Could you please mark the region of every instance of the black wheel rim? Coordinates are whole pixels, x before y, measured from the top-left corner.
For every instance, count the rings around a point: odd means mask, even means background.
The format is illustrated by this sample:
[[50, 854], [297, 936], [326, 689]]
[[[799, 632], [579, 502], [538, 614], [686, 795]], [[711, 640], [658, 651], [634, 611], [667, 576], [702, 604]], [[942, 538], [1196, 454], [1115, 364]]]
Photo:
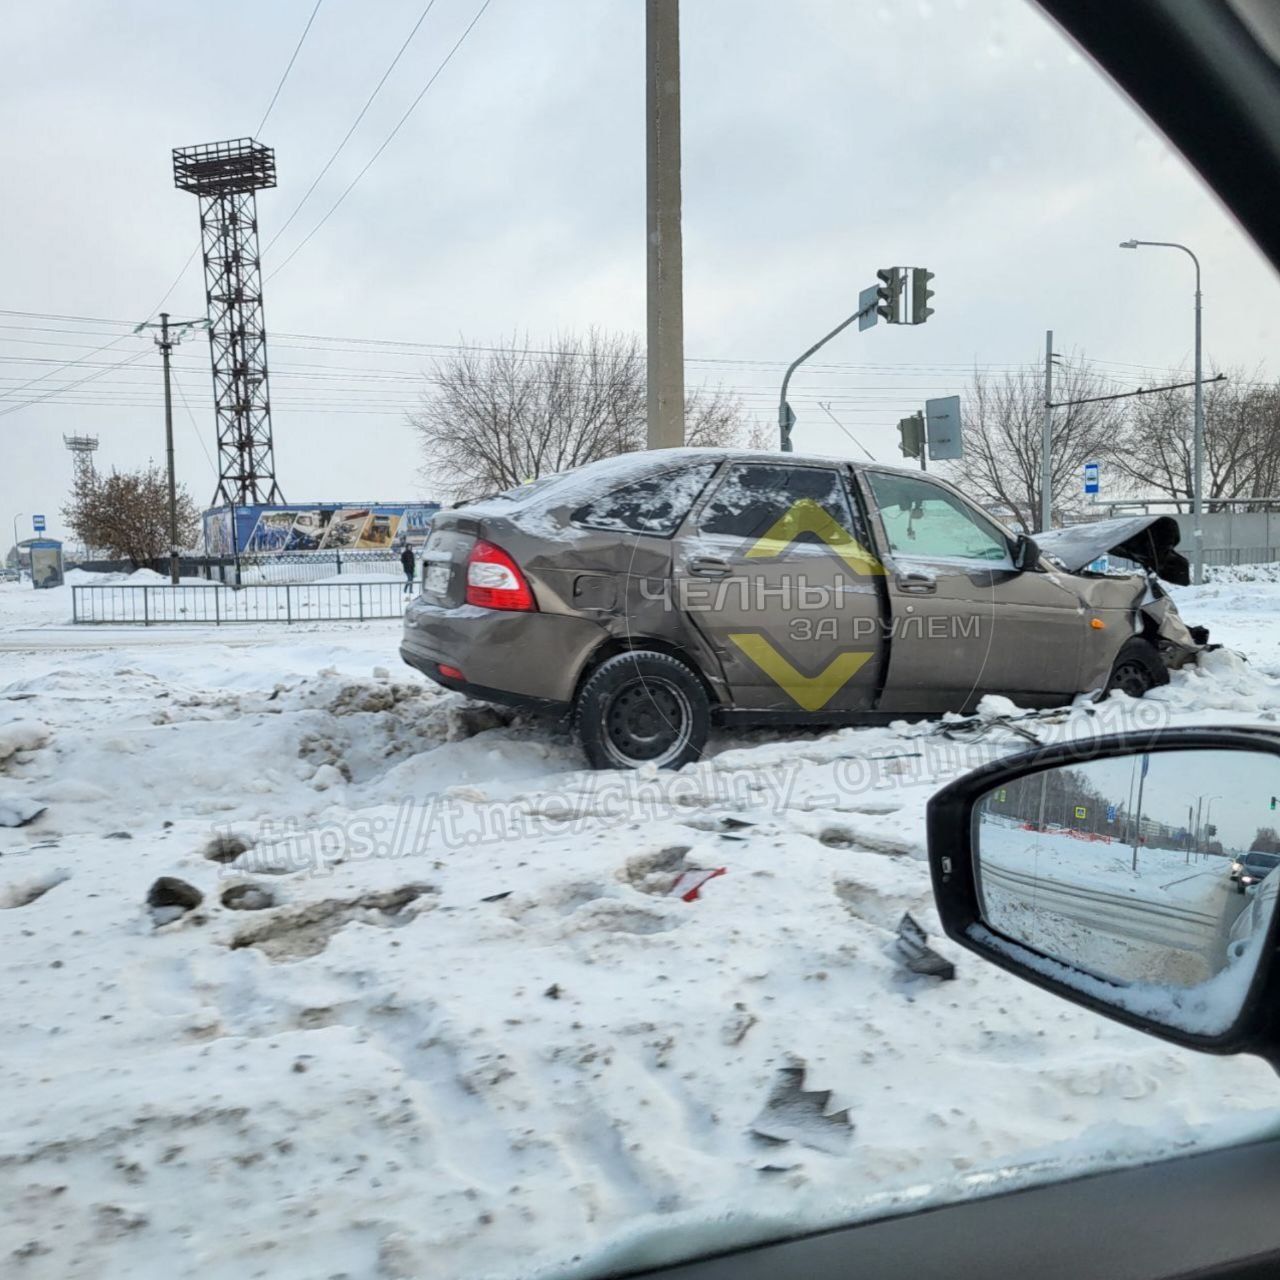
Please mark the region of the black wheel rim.
[[1146, 693], [1152, 686], [1152, 681], [1144, 668], [1137, 663], [1127, 662], [1117, 668], [1113, 677], [1112, 687], [1121, 691], [1130, 696], [1139, 697]]
[[677, 757], [689, 741], [691, 710], [686, 694], [675, 684], [661, 678], [637, 676], [619, 688], [605, 706], [603, 714], [604, 735], [609, 754], [618, 764], [628, 767], [650, 763], [662, 766]]

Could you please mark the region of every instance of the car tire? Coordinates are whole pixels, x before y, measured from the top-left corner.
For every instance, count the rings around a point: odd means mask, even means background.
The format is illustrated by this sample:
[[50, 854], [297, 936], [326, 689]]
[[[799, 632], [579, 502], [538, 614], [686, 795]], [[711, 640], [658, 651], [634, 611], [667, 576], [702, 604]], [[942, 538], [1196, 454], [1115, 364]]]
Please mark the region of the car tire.
[[1123, 644], [1117, 654], [1104, 691], [1104, 696], [1118, 690], [1134, 697], [1141, 697], [1153, 688], [1169, 683], [1169, 674], [1156, 649], [1148, 641], [1134, 636]]
[[710, 700], [697, 674], [682, 661], [667, 654], [646, 650], [631, 650], [606, 659], [586, 680], [575, 703], [575, 723], [589, 763], [596, 769], [638, 768], [647, 764], [675, 769], [702, 756], [710, 726]]

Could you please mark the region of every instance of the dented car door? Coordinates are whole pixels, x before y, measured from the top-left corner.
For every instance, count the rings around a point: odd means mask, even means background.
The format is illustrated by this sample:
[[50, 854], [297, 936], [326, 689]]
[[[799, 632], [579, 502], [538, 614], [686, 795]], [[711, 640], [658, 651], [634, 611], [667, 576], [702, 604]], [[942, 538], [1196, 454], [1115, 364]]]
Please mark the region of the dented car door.
[[1079, 598], [1054, 574], [1015, 566], [1013, 536], [948, 485], [929, 478], [864, 467], [861, 476], [879, 535], [889, 605], [887, 678], [879, 709], [892, 712], [967, 711], [986, 693], [1004, 694], [1029, 705], [1053, 705], [1076, 692], [1085, 620]]

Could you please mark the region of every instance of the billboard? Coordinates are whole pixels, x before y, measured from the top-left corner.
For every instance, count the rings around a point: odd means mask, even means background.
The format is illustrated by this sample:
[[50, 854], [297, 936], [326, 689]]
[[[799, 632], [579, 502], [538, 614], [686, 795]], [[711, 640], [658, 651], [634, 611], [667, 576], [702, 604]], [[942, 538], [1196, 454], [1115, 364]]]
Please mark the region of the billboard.
[[318, 504], [264, 505], [212, 508], [204, 514], [205, 554], [212, 556], [228, 556], [234, 553], [262, 553], [298, 551], [389, 550], [407, 542], [415, 545], [425, 541], [432, 516], [440, 507], [434, 503], [374, 503]]

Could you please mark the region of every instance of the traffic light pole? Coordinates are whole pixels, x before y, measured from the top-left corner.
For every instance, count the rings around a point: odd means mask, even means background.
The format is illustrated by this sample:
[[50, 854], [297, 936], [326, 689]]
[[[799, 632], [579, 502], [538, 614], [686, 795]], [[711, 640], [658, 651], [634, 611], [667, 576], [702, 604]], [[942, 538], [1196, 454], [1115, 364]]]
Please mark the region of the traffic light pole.
[[787, 400], [788, 387], [794, 371], [811, 356], [856, 321], [868, 315], [875, 314], [877, 302], [873, 301], [859, 309], [794, 360], [786, 371], [781, 387], [778, 417], [781, 452], [793, 452], [791, 431], [795, 418]]

